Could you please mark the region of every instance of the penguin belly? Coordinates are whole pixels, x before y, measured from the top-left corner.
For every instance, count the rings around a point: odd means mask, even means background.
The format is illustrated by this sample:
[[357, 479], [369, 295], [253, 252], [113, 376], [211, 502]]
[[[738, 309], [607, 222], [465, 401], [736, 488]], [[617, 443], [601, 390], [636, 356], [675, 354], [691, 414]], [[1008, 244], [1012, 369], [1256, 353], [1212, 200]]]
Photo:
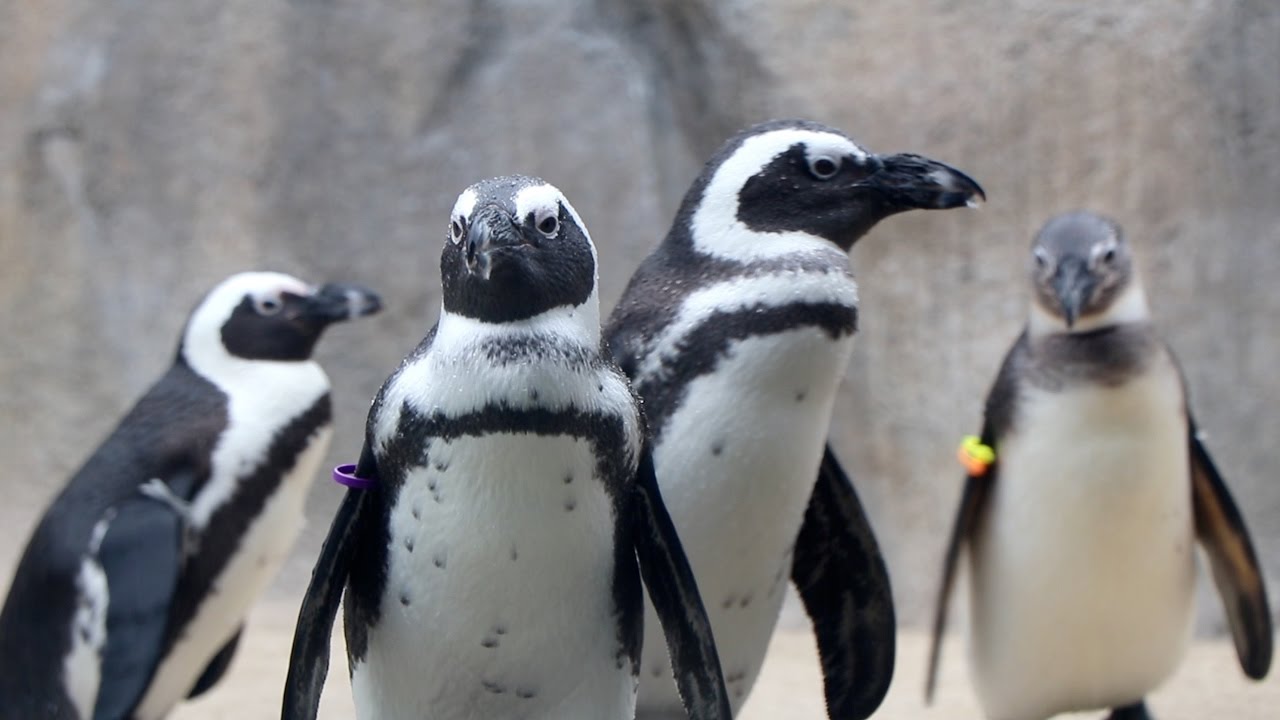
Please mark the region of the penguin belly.
[[[654, 451], [655, 470], [667, 505], [697, 579], [700, 593], [712, 624], [720, 660], [735, 712], [743, 703], [758, 674], [790, 580], [792, 554], [822, 456], [836, 392], [852, 348], [851, 335], [835, 340], [821, 328], [805, 327], [770, 335], [749, 337], [733, 344], [713, 372], [693, 380], [678, 410], [671, 416]], [[640, 717], [683, 717], [662, 632], [651, 604], [646, 600], [645, 633], [641, 670]]]
[[1194, 606], [1194, 542], [1186, 426], [1180, 382], [1171, 363], [1163, 357], [1156, 368], [1118, 387], [1078, 386], [1054, 392], [1025, 388], [1014, 432], [999, 441], [999, 473], [985, 519], [975, 535], [972, 551], [970, 654], [976, 689], [988, 717], [998, 720], [1030, 720], [1068, 711], [1118, 706], [1137, 701], [1162, 682], [1177, 666], [1188, 643]]
[[593, 720], [633, 718], [635, 694], [632, 663], [621, 650], [619, 623], [640, 621], [639, 616], [620, 618], [613, 597], [615, 526], [614, 503], [597, 473], [598, 461], [591, 443], [574, 437], [502, 433], [430, 442], [427, 464], [408, 471], [389, 512], [388, 571], [377, 624], [369, 629], [366, 656], [352, 667], [353, 694], [358, 716], [365, 720], [457, 720], [481, 718]]
[[163, 659], [135, 714], [136, 720], [160, 720], [188, 694], [212, 658], [241, 628], [248, 613], [283, 565], [303, 527], [305, 499], [329, 446], [332, 428], [325, 426], [317, 430], [289, 470], [284, 474], [276, 491], [269, 496], [261, 510], [244, 531], [237, 548], [211, 586], [188, 625], [179, 632], [173, 645]]

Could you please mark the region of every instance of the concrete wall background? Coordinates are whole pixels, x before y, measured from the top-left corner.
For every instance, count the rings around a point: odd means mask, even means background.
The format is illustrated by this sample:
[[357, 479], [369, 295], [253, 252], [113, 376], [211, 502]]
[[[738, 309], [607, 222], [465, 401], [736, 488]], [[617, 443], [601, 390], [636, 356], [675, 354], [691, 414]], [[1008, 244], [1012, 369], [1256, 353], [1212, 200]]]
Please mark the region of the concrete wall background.
[[[474, 179], [515, 171], [541, 175], [567, 192], [601, 246], [603, 306], [610, 309], [633, 268], [665, 231], [678, 200], [706, 157], [735, 129], [771, 116], [806, 116], [840, 127], [875, 151], [917, 151], [956, 164], [984, 184], [991, 202], [979, 212], [921, 213], [887, 220], [853, 251], [863, 295], [860, 340], [837, 405], [833, 435], [887, 548], [903, 620], [918, 624], [927, 614], [961, 476], [951, 453], [958, 436], [976, 429], [987, 384], [1024, 315], [1023, 262], [1030, 236], [1049, 214], [1076, 207], [1095, 208], [1120, 218], [1136, 246], [1157, 317], [1187, 370], [1195, 409], [1265, 556], [1273, 598], [1280, 600], [1280, 371], [1280, 332], [1280, 6], [1268, 0], [1139, 0], [1082, 4], [1061, 0], [842, 2], [556, 0], [212, 1], [53, 0], [40, 4], [0, 0], [0, 435], [6, 464], [0, 518], [11, 541], [0, 547], [0, 568], [14, 561], [42, 506], [169, 360], [186, 313], [208, 287], [231, 272], [258, 267], [371, 284], [383, 292], [389, 311], [375, 320], [333, 330], [319, 353], [334, 382], [338, 427], [332, 461], [355, 456], [368, 398], [437, 316], [439, 251], [453, 198]], [[277, 590], [299, 594], [338, 492], [317, 481], [311, 527]], [[1216, 599], [1203, 612], [1210, 626], [1221, 624]]]

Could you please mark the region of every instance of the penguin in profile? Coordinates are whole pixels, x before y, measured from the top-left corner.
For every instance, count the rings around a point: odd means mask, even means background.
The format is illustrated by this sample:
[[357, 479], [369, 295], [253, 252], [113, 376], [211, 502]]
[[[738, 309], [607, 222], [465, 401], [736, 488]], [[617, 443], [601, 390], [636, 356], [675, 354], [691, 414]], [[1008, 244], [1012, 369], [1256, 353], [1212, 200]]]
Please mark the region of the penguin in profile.
[[1196, 539], [1204, 546], [1223, 601], [1241, 666], [1248, 677], [1262, 679], [1271, 665], [1273, 633], [1262, 574], [1243, 520], [1205, 446], [1187, 404], [1184, 380], [1170, 351], [1156, 333], [1128, 244], [1116, 222], [1085, 211], [1052, 218], [1033, 240], [1030, 268], [1032, 295], [1027, 326], [1010, 349], [987, 398], [981, 436], [967, 453], [969, 471], [950, 540], [936, 612], [925, 697], [932, 696], [949, 595], [963, 546], [968, 545], [971, 574], [970, 664], [977, 694], [987, 716], [995, 720], [1035, 720], [1066, 712], [1110, 708], [1110, 720], [1150, 719], [1144, 698], [1174, 671], [1186, 650], [1193, 622]]
[[232, 658], [248, 610], [282, 564], [303, 524], [303, 501], [330, 439], [329, 381], [310, 353], [328, 325], [379, 310], [378, 296], [357, 286], [332, 284], [316, 288], [286, 274], [255, 272], [234, 275], [220, 283], [199, 303], [186, 324], [173, 366], [148, 390], [52, 502], [26, 546], [0, 616], [0, 718], [7, 720], [156, 720], [182, 700], [205, 692], [219, 680]]
[[[826, 441], [837, 388], [850, 356], [857, 317], [857, 294], [847, 252], [882, 218], [913, 209], [945, 209], [975, 204], [984, 195], [976, 182], [954, 168], [918, 155], [875, 155], [836, 129], [795, 119], [757, 125], [726, 141], [689, 189], [666, 238], [636, 271], [608, 324], [605, 334], [618, 362], [645, 403], [658, 478], [707, 605], [735, 710], [744, 702], [758, 674], [783, 601], [786, 581], [793, 580], [812, 620], [821, 656], [829, 716], [843, 720], [868, 717], [879, 705], [891, 680], [895, 649], [895, 622], [889, 578], [877, 543], [853, 487]], [[668, 717], [679, 708], [668, 662], [647, 626], [638, 717]]]
[[729, 720], [730, 708], [708, 622], [694, 579], [657, 487], [638, 400], [601, 348], [596, 251], [583, 222], [558, 189], [536, 178], [514, 176], [483, 181], [462, 192], [454, 206], [441, 260], [442, 308], [437, 324], [383, 385], [369, 412], [365, 443], [354, 474], [370, 488], [349, 490], [329, 531], [299, 615], [284, 699], [285, 720], [314, 719], [327, 668], [331, 627], [345, 587], [344, 624], [355, 707], [362, 720], [459, 720], [475, 718], [621, 720], [633, 718], [644, 619], [641, 578], [653, 601], [665, 636], [654, 653], [670, 653], [689, 718]]

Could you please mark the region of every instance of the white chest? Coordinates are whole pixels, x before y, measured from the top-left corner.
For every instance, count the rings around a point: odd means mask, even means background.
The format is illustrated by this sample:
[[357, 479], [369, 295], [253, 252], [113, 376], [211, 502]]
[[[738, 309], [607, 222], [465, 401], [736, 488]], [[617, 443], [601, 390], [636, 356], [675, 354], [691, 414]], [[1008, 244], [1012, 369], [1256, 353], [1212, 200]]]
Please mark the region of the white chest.
[[495, 434], [430, 443], [427, 465], [409, 472], [390, 516], [389, 572], [379, 622], [371, 631], [366, 659], [353, 669], [353, 692], [361, 718], [630, 718], [634, 702], [630, 663], [618, 662], [617, 619], [612, 597], [615, 518], [611, 499], [596, 472], [596, 457], [588, 441], [566, 436]]
[[[735, 707], [745, 699], [763, 660], [790, 576], [791, 554], [816, 477], [826, 439], [836, 391], [853, 346], [850, 334], [834, 340], [825, 330], [809, 327], [735, 341], [715, 372], [695, 379], [663, 431], [662, 444], [655, 449], [655, 465], [663, 494], [697, 578], [713, 626], [726, 679]], [[679, 708], [659, 630], [651, 608], [646, 621], [645, 658], [640, 702], [643, 707]]]
[[971, 650], [978, 691], [991, 717], [1030, 717], [1137, 700], [1175, 668], [1189, 632], [1194, 574], [1192, 515], [1185, 419], [1179, 378], [1171, 363], [1163, 358], [1147, 373], [1119, 387], [1072, 388], [1055, 394], [1029, 389], [1019, 406], [1018, 432], [1002, 440], [999, 450], [1000, 470], [984, 525], [973, 542], [973, 614]]

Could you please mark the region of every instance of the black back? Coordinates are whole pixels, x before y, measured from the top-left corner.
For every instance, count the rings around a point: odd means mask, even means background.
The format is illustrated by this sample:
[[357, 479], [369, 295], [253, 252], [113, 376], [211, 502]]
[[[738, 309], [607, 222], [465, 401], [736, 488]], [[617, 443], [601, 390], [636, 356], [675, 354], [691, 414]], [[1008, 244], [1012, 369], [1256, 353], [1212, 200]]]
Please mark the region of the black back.
[[[61, 662], [71, 645], [70, 628], [76, 600], [76, 577], [89, 546], [94, 525], [112, 508], [137, 496], [138, 486], [150, 478], [192, 477], [191, 494], [208, 479], [210, 451], [227, 422], [224, 395], [180, 360], [145, 394], [54, 500], [26, 546], [0, 617], [0, 703], [23, 702], [12, 716], [42, 717], [48, 706], [68, 703], [61, 685]], [[172, 577], [157, 577], [160, 583], [172, 583]]]

